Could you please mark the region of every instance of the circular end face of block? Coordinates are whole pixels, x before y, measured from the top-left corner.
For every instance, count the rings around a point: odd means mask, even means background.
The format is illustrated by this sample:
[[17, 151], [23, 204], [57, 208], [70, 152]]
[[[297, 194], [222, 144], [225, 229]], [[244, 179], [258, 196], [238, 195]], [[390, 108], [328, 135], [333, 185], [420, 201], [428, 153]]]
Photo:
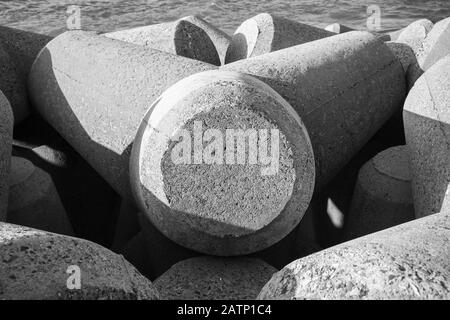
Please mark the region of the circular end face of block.
[[220, 57], [214, 44], [208, 35], [203, 29], [188, 21], [184, 20], [179, 20], [176, 24], [174, 34], [175, 49], [177, 54], [178, 55], [201, 61], [212, 64], [217, 66], [221, 66]]
[[11, 169], [9, 179], [9, 184], [10, 186], [14, 186], [23, 182], [27, 180], [34, 172], [36, 168], [35, 167], [29, 160], [23, 158], [17, 157], [12, 157], [11, 160]]
[[376, 155], [373, 159], [373, 164], [376, 170], [390, 177], [394, 178], [398, 180], [407, 181], [411, 180], [409, 160], [408, 149], [404, 144], [400, 146], [395, 146], [383, 151]]
[[225, 62], [228, 63], [247, 58], [251, 57], [254, 50], [260, 34], [260, 30], [257, 21], [253, 18], [252, 18], [245, 21], [238, 27], [233, 36], [230, 43], [226, 53]]
[[250, 76], [234, 72], [216, 70], [199, 73], [181, 80], [166, 91], [152, 106], [143, 120], [133, 145], [130, 163], [131, 184], [133, 193], [145, 216], [163, 233], [174, 241], [184, 246], [204, 253], [220, 255], [238, 255], [261, 250], [280, 240], [298, 224], [307, 208], [314, 188], [315, 169], [312, 149], [308, 134], [302, 122], [290, 105], [269, 86]]

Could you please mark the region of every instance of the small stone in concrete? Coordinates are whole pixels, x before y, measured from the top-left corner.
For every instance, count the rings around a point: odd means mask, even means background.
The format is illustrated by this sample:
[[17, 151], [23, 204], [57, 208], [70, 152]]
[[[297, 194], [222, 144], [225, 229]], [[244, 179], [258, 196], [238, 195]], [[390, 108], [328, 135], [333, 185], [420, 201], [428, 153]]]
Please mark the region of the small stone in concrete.
[[216, 65], [221, 65], [220, 59], [218, 53], [214, 44], [204, 29], [191, 22], [187, 19], [181, 19], [176, 21], [123, 30], [104, 34], [107, 37], [149, 47], [155, 49], [193, 59]]
[[410, 151], [414, 205], [416, 217], [420, 217], [442, 211], [450, 211], [450, 87], [450, 54], [439, 61], [429, 69], [419, 78], [410, 92], [405, 102], [403, 114], [406, 141]]
[[0, 89], [0, 221], [5, 221], [6, 218], [9, 188], [8, 182], [10, 171], [10, 164], [12, 145], [13, 126], [14, 122], [12, 110], [9, 102]]
[[0, 299], [12, 300], [19, 299], [59, 300], [126, 299], [158, 299], [159, 295], [153, 284], [139, 273], [135, 268], [122, 257], [96, 244], [85, 240], [64, 236], [6, 223], [0, 223]]
[[263, 300], [276, 299], [450, 299], [450, 219], [450, 212], [444, 212], [416, 220], [335, 246], [291, 263], [274, 275], [261, 291], [258, 298]]
[[7, 222], [56, 233], [68, 235], [73, 235], [73, 231], [71, 225], [54, 184], [48, 173], [36, 167], [29, 161], [23, 158], [16, 157], [12, 157], [11, 162], [11, 169], [9, 181], [10, 188], [9, 191]]
[[411, 187], [411, 175], [409, 165], [409, 157], [407, 147], [403, 145], [390, 148], [380, 153], [368, 162], [360, 169], [353, 196], [351, 207], [348, 216], [346, 216], [344, 236], [348, 240], [388, 228], [414, 219], [414, 210]]
[[153, 283], [160, 293], [162, 299], [175, 300], [254, 300], [262, 287], [277, 270], [261, 260], [248, 258], [226, 258], [204, 257], [199, 257], [181, 261], [173, 266]]
[[225, 63], [230, 63], [235, 61], [252, 57], [279, 50], [315, 40], [335, 35], [336, 33], [290, 20], [266, 13], [261, 13], [243, 22], [234, 33], [226, 54]]

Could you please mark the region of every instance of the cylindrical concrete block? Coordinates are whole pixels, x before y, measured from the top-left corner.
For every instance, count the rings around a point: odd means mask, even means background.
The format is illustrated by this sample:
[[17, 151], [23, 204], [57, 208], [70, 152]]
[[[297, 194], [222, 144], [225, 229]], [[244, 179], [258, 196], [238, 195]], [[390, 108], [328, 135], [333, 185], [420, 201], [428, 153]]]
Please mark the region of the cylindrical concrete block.
[[344, 25], [337, 23], [333, 23], [335, 24], [331, 24], [325, 27], [324, 29], [331, 32], [338, 33], [338, 34], [353, 31], [355, 31], [355, 29], [353, 29]]
[[193, 23], [185, 19], [181, 19], [176, 21], [123, 30], [104, 34], [104, 36], [115, 39], [149, 47], [155, 49], [185, 57], [201, 61], [215, 65], [221, 65], [218, 53], [214, 44], [206, 32], [200, 27]]
[[445, 58], [440, 60], [421, 76], [411, 90], [405, 102], [403, 114], [406, 140], [410, 153], [414, 204], [416, 217], [422, 217], [433, 213], [450, 210], [450, 85], [450, 54]]
[[255, 299], [262, 287], [277, 270], [259, 259], [243, 258], [226, 258], [204, 257], [197, 257], [179, 262], [173, 266], [159, 278], [155, 280], [154, 285], [160, 293], [162, 299], [173, 300], [251, 300]]
[[264, 287], [258, 297], [260, 299], [450, 299], [450, 216], [448, 211], [439, 214], [416, 220], [344, 243], [293, 262], [277, 273], [272, 278]]
[[131, 146], [142, 119], [154, 100], [169, 86], [188, 75], [205, 70], [215, 69], [212, 65], [140, 46], [81, 31], [69, 31], [55, 38], [41, 51], [30, 72], [28, 89], [36, 109], [59, 133], [68, 142], [81, 154], [120, 195], [131, 198], [130, 194], [128, 169]]
[[225, 63], [230, 63], [239, 60], [249, 58], [308, 42], [319, 39], [335, 35], [335, 33], [322, 29], [279, 17], [266, 13], [261, 13], [243, 22], [234, 33], [226, 54]]
[[47, 231], [68, 235], [73, 235], [72, 227], [54, 184], [48, 173], [36, 167], [29, 161], [23, 158], [16, 157], [12, 157], [11, 162], [11, 169], [9, 183], [10, 187], [9, 194], [7, 222]]
[[0, 299], [10, 300], [15, 299], [63, 300], [126, 299], [158, 299], [159, 295], [153, 284], [139, 273], [135, 268], [122, 257], [94, 243], [84, 240], [55, 234], [11, 224], [0, 223], [0, 282], [2, 286], [0, 293]]
[[186, 247], [205, 253], [219, 255], [237, 255], [251, 253], [268, 247], [283, 238], [298, 224], [307, 208], [314, 188], [314, 159], [308, 135], [301, 120], [289, 104], [265, 83], [247, 75], [226, 71], [208, 71], [187, 77], [166, 90], [151, 108], [143, 120], [133, 145], [130, 166], [131, 183], [134, 196], [144, 214], [161, 232], [174, 241]]
[[382, 230], [414, 219], [414, 208], [411, 187], [411, 177], [409, 165], [409, 156], [407, 146], [397, 146], [388, 149], [380, 153], [369, 161], [360, 169], [353, 196], [349, 214], [346, 216], [344, 236], [347, 240]]
[[197, 26], [202, 29], [207, 33], [211, 40], [214, 44], [220, 58], [221, 64], [225, 64], [225, 57], [227, 49], [232, 38], [227, 34], [213, 25], [209, 23], [199, 16], [195, 15], [193, 16], [188, 16], [181, 19], [185, 20]]
[[30, 112], [30, 107], [26, 92], [26, 81], [31, 66], [39, 52], [51, 39], [51, 37], [26, 31], [0, 26], [0, 70], [2, 73], [2, 77], [0, 77], [0, 90], [4, 90], [4, 93], [10, 101], [14, 116], [14, 123], [16, 124], [20, 122], [28, 116]]
[[405, 79], [403, 69], [400, 63], [383, 42], [370, 33], [354, 31], [315, 41], [225, 65], [220, 69], [237, 71], [255, 76], [268, 84], [285, 98], [297, 112], [306, 126], [312, 142], [316, 164], [316, 187], [320, 188], [341, 169], [395, 112], [401, 108], [405, 95]]
[[13, 114], [9, 102], [0, 89], [0, 221], [5, 221], [7, 212], [9, 187], [8, 182], [10, 171], [10, 166], [12, 146], [13, 124]]

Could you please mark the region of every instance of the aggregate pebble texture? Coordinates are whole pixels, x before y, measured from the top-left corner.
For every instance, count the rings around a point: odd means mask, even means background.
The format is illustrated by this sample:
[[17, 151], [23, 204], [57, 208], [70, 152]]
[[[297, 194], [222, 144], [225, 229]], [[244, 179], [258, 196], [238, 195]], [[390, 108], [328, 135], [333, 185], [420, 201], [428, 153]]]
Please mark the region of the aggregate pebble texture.
[[351, 239], [382, 230], [414, 219], [414, 209], [411, 186], [411, 175], [409, 163], [409, 156], [407, 147], [403, 145], [390, 148], [380, 153], [369, 161], [360, 169], [353, 196], [350, 211], [345, 221], [345, 239]]
[[216, 68], [212, 65], [148, 48], [81, 31], [70, 31], [62, 34], [51, 41], [39, 55], [31, 70], [28, 83], [29, 92], [35, 108], [44, 118], [118, 193], [131, 199], [128, 170], [131, 147], [141, 121], [148, 109], [161, 93], [172, 84], [191, 74]]
[[123, 30], [104, 34], [107, 37], [149, 47], [161, 51], [201, 61], [215, 65], [221, 65], [220, 59], [218, 53], [214, 44], [206, 32], [200, 27], [186, 19], [181, 19], [174, 22], [170, 22]]
[[318, 40], [222, 66], [222, 70], [232, 70], [252, 75], [267, 83], [289, 102], [306, 125], [314, 151], [316, 166], [316, 187], [321, 188], [351, 159], [395, 112], [400, 110], [405, 97], [405, 79], [402, 65], [383, 42], [370, 33], [353, 31]]
[[12, 149], [13, 119], [13, 115], [11, 107], [8, 101], [0, 89], [0, 221], [5, 221], [7, 212], [7, 208], [9, 188], [8, 182], [10, 170], [11, 154]]
[[397, 226], [335, 246], [291, 263], [273, 276], [260, 292], [258, 299], [450, 299], [450, 216], [449, 212], [443, 212]]
[[225, 59], [225, 63], [230, 63], [238, 60], [252, 57], [275, 51], [330, 36], [336, 33], [319, 28], [283, 18], [266, 13], [261, 13], [243, 22], [234, 33], [227, 51]]
[[[0, 299], [38, 299], [43, 300], [74, 299], [78, 300], [107, 299], [158, 299], [159, 295], [153, 284], [145, 278], [129, 263], [122, 257], [96, 244], [85, 240], [64, 236], [6, 223], [0, 223]], [[75, 267], [79, 267], [80, 283], [79, 289], [73, 289], [72, 286], [77, 286], [77, 281], [69, 278], [76, 275]]]
[[[14, 123], [17, 124], [27, 117], [31, 112], [29, 103], [26, 92], [27, 77], [33, 63], [39, 52], [52, 38], [48, 36], [20, 30], [6, 27], [0, 25], [0, 68], [3, 74], [0, 86], [5, 83], [2, 82], [6, 80], [10, 94], [3, 92], [9, 98], [14, 114]], [[3, 49], [10, 59], [9, 66], [3, 66], [4, 53], [2, 53]]]
[[[131, 186], [140, 210], [161, 232], [174, 241], [188, 248], [205, 253], [224, 256], [245, 254], [264, 249], [277, 242], [289, 233], [300, 221], [308, 206], [314, 187], [314, 158], [308, 135], [302, 122], [291, 106], [277, 93], [265, 83], [250, 76], [235, 72], [214, 70], [200, 73], [190, 76], [177, 83], [164, 92], [145, 117], [134, 141], [130, 164]], [[231, 129], [248, 134], [254, 133], [254, 138], [244, 138], [245, 150], [239, 150], [240, 139], [230, 133]], [[269, 162], [264, 161], [267, 145], [271, 145]], [[183, 158], [174, 160], [181, 153]]]
[[7, 222], [15, 224], [38, 229], [67, 235], [73, 235], [72, 227], [54, 184], [49, 174], [42, 170], [36, 167], [29, 161], [23, 158], [16, 157], [12, 157], [11, 162], [11, 169], [9, 181], [10, 188], [9, 191], [8, 205]]
[[411, 167], [413, 177], [412, 186], [416, 218], [442, 211], [450, 211], [450, 54], [438, 62], [423, 74], [416, 82], [405, 102], [403, 115], [407, 145], [410, 151]]
[[205, 257], [197, 257], [182, 261], [174, 265], [154, 282], [155, 287], [159, 290], [162, 299], [175, 300], [251, 300], [255, 299], [262, 287], [277, 270], [261, 260], [248, 258], [227, 258]]

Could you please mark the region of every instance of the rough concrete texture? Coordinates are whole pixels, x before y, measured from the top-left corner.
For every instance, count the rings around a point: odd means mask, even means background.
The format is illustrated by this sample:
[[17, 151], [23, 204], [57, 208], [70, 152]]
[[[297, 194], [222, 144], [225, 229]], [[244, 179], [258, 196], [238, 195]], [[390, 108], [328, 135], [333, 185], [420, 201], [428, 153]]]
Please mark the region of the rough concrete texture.
[[36, 167], [29, 161], [23, 158], [16, 157], [12, 157], [11, 162], [11, 169], [9, 181], [10, 188], [9, 191], [7, 222], [47, 231], [68, 235], [73, 235], [72, 227], [54, 184], [49, 174], [42, 170]]
[[351, 28], [344, 25], [342, 25], [338, 23], [333, 23], [335, 24], [331, 24], [325, 27], [324, 29], [331, 32], [338, 33], [338, 34], [348, 32], [353, 31], [355, 30]]
[[[159, 295], [152, 283], [144, 277], [129, 263], [120, 255], [114, 253], [94, 243], [84, 240], [6, 223], [0, 223], [0, 299], [32, 299], [47, 300], [74, 299], [78, 300], [107, 299], [158, 299]], [[75, 278], [74, 266], [79, 268], [80, 282], [80, 289], [68, 289], [68, 285], [77, 285]]]
[[175, 300], [254, 300], [262, 287], [277, 270], [273, 267], [258, 259], [242, 258], [226, 258], [204, 257], [196, 257], [179, 262], [172, 267], [154, 282], [155, 286], [160, 293], [162, 299]]
[[[135, 198], [145, 216], [163, 233], [172, 240], [186, 247], [205, 253], [219, 255], [238, 255], [254, 252], [266, 248], [283, 238], [298, 224], [307, 208], [314, 186], [314, 159], [308, 135], [301, 120], [290, 105], [278, 94], [265, 83], [247, 75], [226, 71], [207, 71], [185, 78], [167, 90], [156, 102], [143, 120], [135, 140], [130, 161], [131, 183]], [[247, 138], [237, 139], [230, 135], [229, 129], [240, 130], [244, 133], [253, 130], [255, 139]], [[235, 147], [235, 140], [242, 140], [244, 149], [240, 151]], [[264, 159], [264, 154], [272, 154], [268, 163]], [[181, 149], [181, 139], [190, 149]], [[182, 153], [183, 159], [176, 158]], [[194, 147], [191, 153], [192, 139]]]
[[13, 125], [13, 115], [11, 107], [8, 101], [0, 89], [0, 221], [5, 221], [7, 212], [8, 198], [9, 187], [8, 182], [10, 170], [10, 165], [12, 145]]
[[213, 43], [219, 55], [222, 66], [225, 62], [225, 57], [227, 49], [232, 38], [227, 34], [213, 25], [206, 21], [201, 17], [197, 15], [188, 16], [181, 19], [191, 23], [197, 26], [205, 31]]
[[390, 148], [380, 153], [368, 162], [360, 169], [353, 196], [350, 212], [346, 217], [344, 237], [348, 240], [385, 229], [414, 219], [414, 210], [411, 186], [411, 177], [409, 165], [409, 156], [407, 147], [403, 145]]
[[258, 299], [450, 299], [450, 217], [449, 212], [445, 212], [413, 221], [385, 230], [347, 242], [293, 262], [272, 277], [259, 294]]
[[399, 61], [382, 41], [369, 33], [356, 31], [341, 34], [225, 65], [220, 69], [237, 71], [255, 76], [268, 84], [285, 98], [297, 112], [306, 126], [312, 142], [316, 164], [316, 187], [320, 188], [341, 169], [395, 112], [401, 108], [405, 95], [405, 79], [403, 69]]
[[13, 111], [15, 123], [18, 123], [24, 119], [29, 113], [29, 106], [26, 93], [25, 82], [19, 79], [19, 73], [16, 66], [13, 62], [9, 55], [2, 47], [0, 42], [0, 89], [9, 101]]
[[417, 53], [418, 60], [419, 64], [424, 71], [428, 70], [432, 66], [438, 61], [446, 56], [450, 53], [450, 17], [448, 18], [437, 22], [427, 36], [422, 45], [422, 50]]
[[413, 194], [416, 218], [442, 211], [450, 211], [450, 87], [450, 55], [439, 61], [421, 76], [411, 90], [405, 102], [403, 114], [406, 140], [410, 153], [411, 162]]
[[38, 56], [30, 72], [28, 88], [35, 108], [88, 163], [121, 195], [130, 198], [129, 177], [128, 171], [131, 146], [140, 123], [151, 104], [164, 90], [177, 81], [191, 74], [206, 70], [215, 69], [212, 65], [140, 46], [81, 31], [68, 31], [53, 39]]
[[204, 29], [191, 22], [186, 19], [181, 19], [176, 21], [123, 30], [104, 34], [107, 37], [136, 44], [145, 46], [165, 52], [201, 61], [215, 65], [221, 65], [218, 53], [214, 44]]
[[[3, 75], [3, 80], [0, 80], [0, 87], [6, 85], [7, 90], [4, 93], [10, 101], [14, 114], [14, 120], [15, 124], [19, 123], [29, 115], [30, 111], [30, 107], [26, 92], [26, 80], [32, 64], [39, 52], [51, 39], [51, 37], [26, 31], [0, 26], [0, 70]], [[9, 64], [5, 66], [4, 62], [5, 56], [3, 50], [9, 57]]]
[[239, 60], [249, 58], [308, 42], [334, 35], [336, 33], [290, 20], [266, 13], [261, 13], [243, 22], [235, 32], [232, 38], [226, 54], [225, 63], [230, 63]]

